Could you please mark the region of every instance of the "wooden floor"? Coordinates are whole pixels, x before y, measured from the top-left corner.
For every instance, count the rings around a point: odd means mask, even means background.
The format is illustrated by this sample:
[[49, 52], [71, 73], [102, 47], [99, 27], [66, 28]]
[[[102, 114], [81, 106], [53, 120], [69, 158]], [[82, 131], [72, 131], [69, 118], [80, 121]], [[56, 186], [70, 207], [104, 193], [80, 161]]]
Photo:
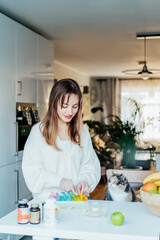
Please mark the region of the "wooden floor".
[[90, 195], [90, 198], [93, 200], [103, 200], [106, 192], [107, 190], [107, 183], [104, 183], [104, 182], [102, 179], [95, 189]]

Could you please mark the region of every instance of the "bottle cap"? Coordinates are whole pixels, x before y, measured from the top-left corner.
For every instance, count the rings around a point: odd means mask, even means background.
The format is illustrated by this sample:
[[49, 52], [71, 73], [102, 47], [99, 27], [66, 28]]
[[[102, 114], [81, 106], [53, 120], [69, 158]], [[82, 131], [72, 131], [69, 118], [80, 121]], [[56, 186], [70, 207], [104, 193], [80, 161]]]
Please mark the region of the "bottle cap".
[[28, 199], [22, 199], [23, 202], [27, 203], [28, 201]]
[[26, 199], [21, 199], [23, 200], [19, 200], [18, 203], [21, 204], [25, 204], [29, 201]]
[[56, 203], [56, 199], [52, 198], [53, 199], [49, 199], [49, 198], [45, 200], [45, 204], [54, 205]]
[[39, 208], [39, 204], [31, 204], [31, 208]]

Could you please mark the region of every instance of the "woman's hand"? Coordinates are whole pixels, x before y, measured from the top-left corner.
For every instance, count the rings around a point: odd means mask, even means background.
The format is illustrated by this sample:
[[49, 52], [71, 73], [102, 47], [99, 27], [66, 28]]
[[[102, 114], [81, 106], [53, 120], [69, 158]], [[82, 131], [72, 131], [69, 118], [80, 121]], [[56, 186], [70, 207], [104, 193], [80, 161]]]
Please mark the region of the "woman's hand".
[[63, 191], [67, 192], [71, 192], [75, 193], [76, 191], [76, 190], [71, 179], [68, 179], [64, 178], [60, 181], [59, 186]]
[[91, 191], [91, 189], [87, 182], [81, 182], [77, 184], [76, 188], [78, 193], [81, 194], [79, 193], [83, 194], [85, 192], [86, 193], [90, 193]]

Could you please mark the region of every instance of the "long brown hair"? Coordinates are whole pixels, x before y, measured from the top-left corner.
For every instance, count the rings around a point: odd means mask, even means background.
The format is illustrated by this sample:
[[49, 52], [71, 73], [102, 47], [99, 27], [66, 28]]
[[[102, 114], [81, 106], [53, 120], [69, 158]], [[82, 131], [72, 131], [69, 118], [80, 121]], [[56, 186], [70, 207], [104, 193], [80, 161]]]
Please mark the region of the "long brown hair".
[[43, 125], [42, 134], [47, 144], [53, 146], [56, 150], [60, 150], [56, 144], [56, 140], [58, 129], [58, 120], [57, 107], [59, 100], [62, 108], [65, 98], [66, 94], [67, 94], [69, 98], [71, 94], [75, 94], [79, 97], [78, 110], [76, 114], [68, 124], [68, 134], [72, 142], [76, 144], [80, 145], [81, 139], [80, 130], [81, 132], [82, 120], [82, 94], [80, 90], [80, 88], [76, 81], [72, 79], [62, 79], [57, 82], [56, 82], [51, 91], [49, 99], [48, 109], [46, 114], [42, 123]]

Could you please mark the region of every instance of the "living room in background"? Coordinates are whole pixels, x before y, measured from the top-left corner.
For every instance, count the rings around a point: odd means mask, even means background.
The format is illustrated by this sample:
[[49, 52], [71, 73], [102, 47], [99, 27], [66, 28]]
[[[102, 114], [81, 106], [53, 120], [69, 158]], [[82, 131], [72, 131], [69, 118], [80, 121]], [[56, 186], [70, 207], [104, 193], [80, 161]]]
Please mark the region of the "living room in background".
[[130, 105], [129, 99], [133, 99], [137, 102], [141, 109], [142, 114], [141, 119], [141, 123], [138, 122], [139, 120], [137, 119], [137, 126], [140, 126], [140, 124], [144, 124], [144, 127], [143, 132], [139, 137], [141, 141], [142, 147], [147, 146], [148, 147], [152, 146], [152, 145], [156, 147], [157, 151], [160, 146], [160, 93], [160, 79], [154, 79], [146, 80], [146, 81], [138, 79], [134, 80], [129, 80], [123, 79], [125, 80], [121, 80], [121, 119], [125, 119], [132, 115], [131, 114], [132, 109]]

